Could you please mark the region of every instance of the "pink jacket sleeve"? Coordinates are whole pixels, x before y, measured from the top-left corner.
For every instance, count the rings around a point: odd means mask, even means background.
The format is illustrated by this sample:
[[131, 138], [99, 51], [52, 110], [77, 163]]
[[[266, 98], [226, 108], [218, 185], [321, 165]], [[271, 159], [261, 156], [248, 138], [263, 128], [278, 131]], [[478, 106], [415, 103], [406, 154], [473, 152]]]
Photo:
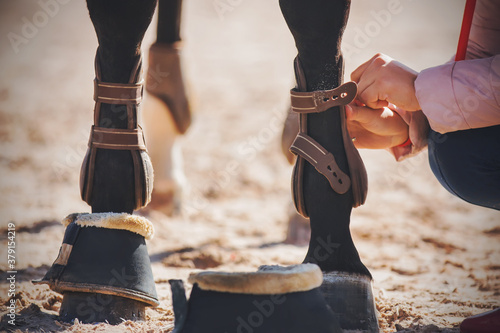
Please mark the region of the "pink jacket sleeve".
[[423, 112], [427, 118], [432, 129], [441, 133], [492, 126], [500, 124], [500, 1], [494, 0], [478, 0], [475, 9], [469, 40], [466, 61], [453, 62], [424, 70], [419, 74], [415, 82], [416, 95]]
[[423, 112], [426, 116], [432, 129], [437, 132], [442, 133], [492, 126], [500, 124], [500, 54], [489, 58], [468, 60], [446, 64], [441, 66], [426, 69], [419, 74], [415, 83], [416, 95]]

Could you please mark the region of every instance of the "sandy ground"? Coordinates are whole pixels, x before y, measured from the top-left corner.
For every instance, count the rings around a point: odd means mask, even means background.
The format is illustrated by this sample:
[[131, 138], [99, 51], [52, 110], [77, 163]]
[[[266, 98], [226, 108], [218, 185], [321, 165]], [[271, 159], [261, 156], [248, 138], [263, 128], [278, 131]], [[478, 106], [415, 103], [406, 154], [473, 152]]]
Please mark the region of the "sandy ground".
[[[116, 327], [108, 325], [62, 324], [55, 319], [62, 297], [43, 286], [35, 287], [29, 281], [43, 275], [57, 255], [64, 229], [58, 221], [70, 213], [90, 210], [79, 198], [78, 177], [92, 117], [93, 58], [96, 46], [96, 39], [83, 1], [61, 1], [50, 17], [37, 1], [0, 1], [0, 196], [0, 312], [5, 313], [7, 300], [7, 222], [16, 226], [17, 327], [9, 327], [3, 320], [0, 330], [82, 332], [170, 332], [173, 322], [168, 278], [183, 278], [196, 269], [253, 270], [261, 264], [293, 264], [302, 261], [306, 247], [283, 244], [290, 206], [289, 184], [291, 168], [280, 153], [279, 142], [280, 131], [272, 127], [273, 119], [284, 120], [292, 78], [293, 41], [283, 21], [276, 1], [260, 0], [225, 1], [191, 0], [184, 4], [185, 68], [195, 98], [196, 122], [181, 142], [190, 189], [185, 193], [182, 214], [171, 218], [154, 211], [150, 216], [156, 227], [156, 237], [148, 243], [161, 306], [148, 312], [149, 321], [142, 323], [126, 322]], [[397, 164], [388, 153], [381, 151], [362, 151], [370, 178], [370, 191], [366, 205], [353, 211], [352, 232], [360, 254], [374, 276], [374, 289], [383, 332], [458, 332], [457, 326], [465, 317], [500, 306], [500, 213], [464, 203], [447, 193], [432, 176], [425, 153], [411, 160]], [[464, 1], [384, 1], [353, 1], [351, 16], [344, 40], [347, 74], [378, 51], [387, 53], [418, 70], [445, 62], [454, 53]], [[224, 177], [221, 173], [230, 162], [238, 165], [235, 176]], [[150, 29], [144, 43], [145, 51], [154, 39], [154, 29]], [[228, 3], [231, 10], [222, 13], [217, 11], [216, 3]], [[253, 154], [239, 154], [239, 145], [250, 145]], [[8, 39], [19, 35], [15, 45]], [[29, 23], [36, 23], [35, 29], [28, 29]]]

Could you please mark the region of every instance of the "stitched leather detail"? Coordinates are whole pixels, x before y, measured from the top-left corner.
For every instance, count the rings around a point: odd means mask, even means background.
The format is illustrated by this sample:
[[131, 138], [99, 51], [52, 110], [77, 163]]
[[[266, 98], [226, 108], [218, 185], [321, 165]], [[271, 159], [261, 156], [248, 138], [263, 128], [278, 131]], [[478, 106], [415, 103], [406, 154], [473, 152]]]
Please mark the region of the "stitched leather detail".
[[349, 176], [342, 171], [337, 164], [333, 155], [326, 150], [316, 141], [304, 133], [299, 133], [296, 138], [290, 149], [295, 154], [299, 155], [313, 165], [316, 169], [319, 172], [326, 177], [334, 191], [340, 194], [344, 194], [349, 190], [351, 183]]
[[115, 83], [101, 82], [96, 78], [94, 81], [94, 100], [98, 102], [110, 104], [139, 104], [142, 100], [144, 83], [142, 82], [125, 84]]
[[357, 90], [357, 84], [351, 81], [331, 90], [325, 90], [309, 92], [301, 92], [296, 89], [291, 89], [291, 104], [293, 112], [302, 113], [316, 113], [325, 111], [332, 107], [348, 104], [353, 101], [356, 96]]
[[146, 150], [143, 132], [141, 128], [131, 129], [115, 129], [92, 126], [91, 134], [89, 142], [89, 147], [118, 150]]

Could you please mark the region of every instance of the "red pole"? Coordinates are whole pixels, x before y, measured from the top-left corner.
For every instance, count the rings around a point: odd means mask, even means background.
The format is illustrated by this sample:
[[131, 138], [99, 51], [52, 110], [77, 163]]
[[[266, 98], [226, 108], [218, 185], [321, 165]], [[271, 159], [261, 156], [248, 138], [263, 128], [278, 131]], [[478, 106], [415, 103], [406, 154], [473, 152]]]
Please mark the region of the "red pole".
[[467, 0], [466, 2], [462, 24], [456, 55], [455, 60], [456, 61], [464, 60], [466, 55], [467, 48], [470, 31], [476, 2], [476, 0]]

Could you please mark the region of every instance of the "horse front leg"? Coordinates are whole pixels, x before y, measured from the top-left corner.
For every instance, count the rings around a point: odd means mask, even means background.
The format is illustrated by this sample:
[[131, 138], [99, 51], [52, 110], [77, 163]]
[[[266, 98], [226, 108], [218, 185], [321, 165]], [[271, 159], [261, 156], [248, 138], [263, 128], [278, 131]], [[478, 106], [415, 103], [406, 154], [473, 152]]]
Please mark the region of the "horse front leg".
[[65, 219], [66, 230], [58, 258], [41, 281], [64, 295], [60, 311], [61, 320], [70, 322], [76, 318], [85, 323], [106, 321], [112, 324], [120, 323], [124, 319], [134, 320], [145, 319], [145, 307], [159, 305], [145, 240], [153, 236], [153, 226], [146, 218], [130, 214], [135, 210], [147, 205], [151, 194], [153, 178], [152, 169], [147, 152], [141, 127], [138, 122], [138, 114], [143, 92], [141, 42], [155, 10], [157, 0], [88, 0], [87, 4], [99, 43], [95, 59], [96, 77], [94, 83], [94, 123], [91, 129], [88, 151], [82, 166], [81, 185], [82, 198], [92, 207], [92, 214], [72, 214]]
[[294, 199], [297, 209], [302, 215], [310, 217], [311, 235], [308, 251], [304, 262], [317, 263], [324, 273], [323, 292], [328, 303], [339, 316], [342, 328], [376, 332], [378, 328], [371, 290], [371, 274], [361, 261], [352, 239], [349, 226], [352, 208], [363, 204], [366, 197], [367, 181], [363, 163], [348, 134], [345, 122], [345, 105], [355, 98], [357, 88], [353, 82], [342, 85], [343, 75], [343, 59], [340, 48], [341, 38], [347, 22], [350, 0], [279, 0], [282, 12], [295, 40], [298, 52], [295, 64], [297, 88], [291, 91], [293, 109], [300, 117], [299, 134], [291, 148], [298, 156], [294, 171]]

